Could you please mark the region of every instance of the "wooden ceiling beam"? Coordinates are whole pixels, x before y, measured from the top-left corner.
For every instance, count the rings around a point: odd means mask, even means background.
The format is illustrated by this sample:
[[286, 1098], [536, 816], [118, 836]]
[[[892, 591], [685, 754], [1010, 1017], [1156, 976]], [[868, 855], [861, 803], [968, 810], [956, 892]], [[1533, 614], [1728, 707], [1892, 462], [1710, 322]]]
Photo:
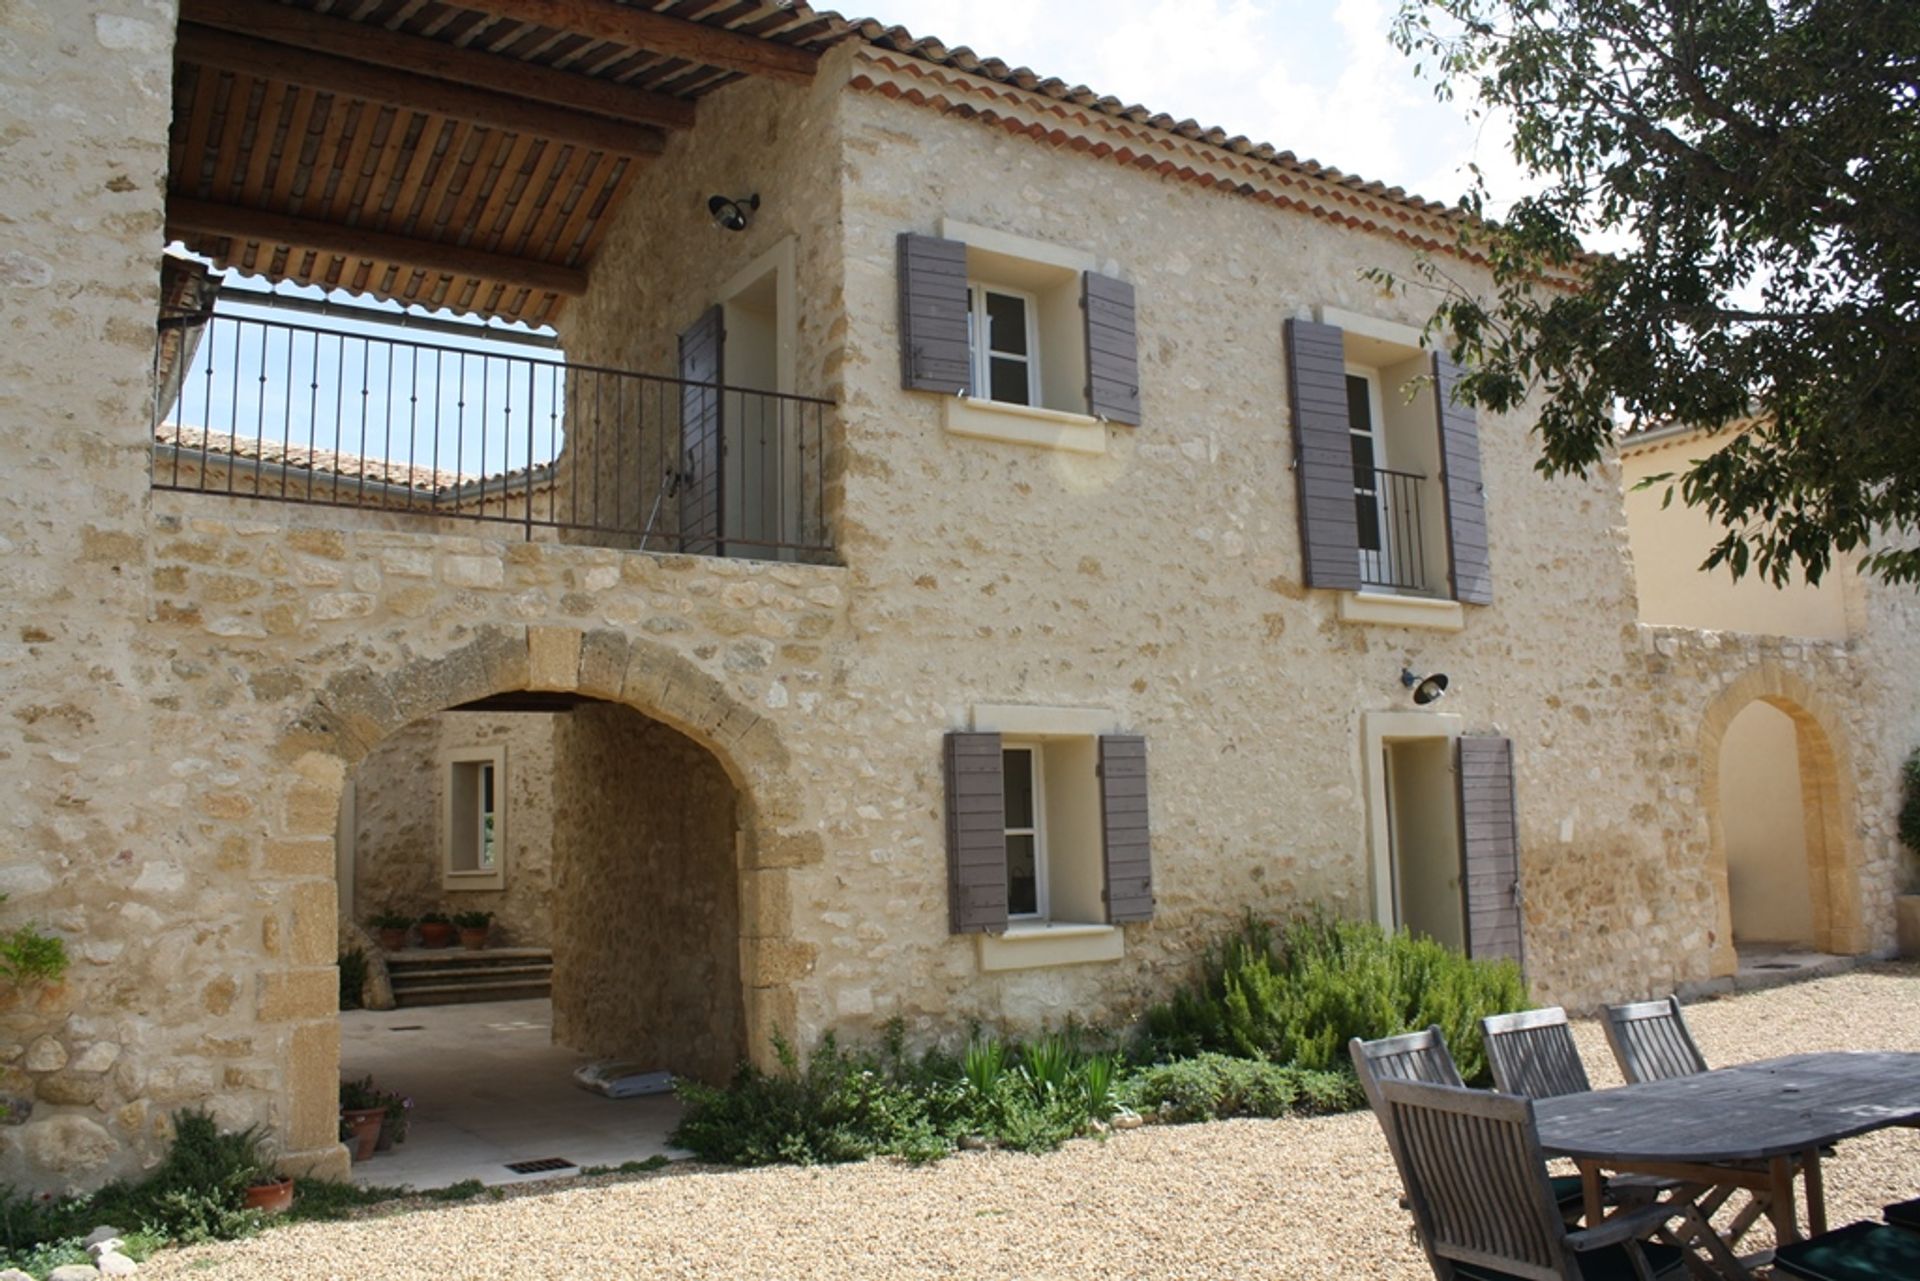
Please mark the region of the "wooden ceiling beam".
[[459, 84], [639, 124], [685, 129], [694, 125], [694, 102], [569, 72], [554, 70], [516, 59], [261, 0], [183, 0], [181, 21]]
[[744, 33], [695, 22], [608, 0], [451, 0], [457, 7], [486, 13], [494, 17], [584, 35], [743, 74], [802, 84], [811, 82], [819, 59], [819, 53]]
[[636, 159], [656, 155], [664, 148], [664, 134], [655, 127], [625, 123], [540, 102], [241, 35], [184, 21], [179, 28], [175, 54], [183, 62], [297, 85], [394, 108], [436, 114], [482, 126], [522, 133]]
[[463, 278], [472, 277], [570, 297], [585, 294], [588, 278], [585, 270], [445, 243], [238, 206], [218, 204], [170, 194], [166, 211], [167, 234], [174, 239], [203, 234], [333, 254], [352, 260], [382, 261]]

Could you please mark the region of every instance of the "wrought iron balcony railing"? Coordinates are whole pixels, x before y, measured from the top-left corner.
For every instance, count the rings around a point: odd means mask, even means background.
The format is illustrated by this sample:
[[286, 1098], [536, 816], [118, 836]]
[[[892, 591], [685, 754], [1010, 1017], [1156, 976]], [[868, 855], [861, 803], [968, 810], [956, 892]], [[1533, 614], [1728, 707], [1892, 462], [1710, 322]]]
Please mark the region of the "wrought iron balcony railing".
[[151, 485], [161, 490], [515, 526], [528, 538], [545, 537], [647, 550], [820, 561], [832, 550], [825, 513], [830, 401], [575, 363], [530, 350], [519, 337], [475, 326], [436, 326], [471, 334], [445, 343], [416, 340], [373, 320], [335, 320], [325, 326], [216, 311], [161, 317]]
[[1427, 478], [1422, 474], [1379, 468], [1355, 468], [1355, 498], [1360, 540], [1360, 576], [1364, 586], [1416, 593], [1430, 592], [1420, 498]]

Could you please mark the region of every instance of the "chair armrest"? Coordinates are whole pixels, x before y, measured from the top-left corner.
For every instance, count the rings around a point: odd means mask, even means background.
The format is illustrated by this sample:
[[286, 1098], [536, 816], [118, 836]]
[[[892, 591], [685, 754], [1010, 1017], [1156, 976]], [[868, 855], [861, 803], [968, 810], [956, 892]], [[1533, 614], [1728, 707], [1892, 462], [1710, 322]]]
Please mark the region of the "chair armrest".
[[1657, 1203], [1613, 1215], [1598, 1225], [1566, 1234], [1565, 1244], [1575, 1252], [1584, 1252], [1648, 1236], [1671, 1220], [1685, 1216], [1691, 1205]]

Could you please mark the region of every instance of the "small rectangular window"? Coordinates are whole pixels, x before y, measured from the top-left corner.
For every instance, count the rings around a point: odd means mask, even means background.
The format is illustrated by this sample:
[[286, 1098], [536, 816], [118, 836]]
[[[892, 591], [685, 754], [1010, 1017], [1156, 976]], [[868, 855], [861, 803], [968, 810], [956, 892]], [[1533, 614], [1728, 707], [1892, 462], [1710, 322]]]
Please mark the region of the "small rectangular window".
[[1022, 405], [1037, 405], [1038, 364], [1033, 332], [1034, 300], [1022, 293], [976, 285], [970, 287], [969, 339], [975, 392], [997, 402]]
[[505, 826], [504, 801], [504, 749], [483, 748], [462, 751], [444, 759], [442, 818], [446, 883], [449, 889], [503, 889]]
[[1010, 917], [1046, 917], [1048, 909], [1043, 825], [1040, 817], [1043, 812], [1040, 752], [1033, 747], [1006, 747], [1002, 754], [1004, 789], [1004, 824], [1008, 873], [1008, 912]]
[[1375, 424], [1372, 413], [1372, 390], [1370, 382], [1364, 375], [1347, 374], [1346, 379], [1349, 431], [1354, 477], [1355, 507], [1358, 532], [1358, 542], [1364, 564], [1368, 564], [1368, 552], [1377, 560], [1382, 548], [1381, 527], [1381, 499], [1378, 470], [1379, 466]]

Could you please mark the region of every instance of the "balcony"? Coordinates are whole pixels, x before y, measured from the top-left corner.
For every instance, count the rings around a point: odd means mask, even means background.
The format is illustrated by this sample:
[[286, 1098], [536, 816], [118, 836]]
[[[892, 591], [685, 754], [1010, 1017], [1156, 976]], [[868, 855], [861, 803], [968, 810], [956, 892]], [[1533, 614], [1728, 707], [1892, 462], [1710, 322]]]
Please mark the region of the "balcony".
[[210, 308], [179, 304], [160, 318], [151, 478], [153, 490], [238, 501], [344, 509], [388, 527], [440, 529], [490, 527], [510, 536], [665, 552], [822, 562], [831, 560], [832, 544], [825, 506], [832, 401], [568, 362], [549, 336], [278, 296], [273, 306], [294, 308], [299, 320], [262, 315], [262, 295], [223, 288]]
[[1429, 566], [1429, 541], [1437, 532], [1429, 530], [1422, 510], [1422, 496], [1428, 477], [1416, 472], [1355, 466], [1355, 500], [1359, 539], [1360, 577], [1364, 589], [1422, 596], [1439, 594], [1433, 583], [1439, 576]]

